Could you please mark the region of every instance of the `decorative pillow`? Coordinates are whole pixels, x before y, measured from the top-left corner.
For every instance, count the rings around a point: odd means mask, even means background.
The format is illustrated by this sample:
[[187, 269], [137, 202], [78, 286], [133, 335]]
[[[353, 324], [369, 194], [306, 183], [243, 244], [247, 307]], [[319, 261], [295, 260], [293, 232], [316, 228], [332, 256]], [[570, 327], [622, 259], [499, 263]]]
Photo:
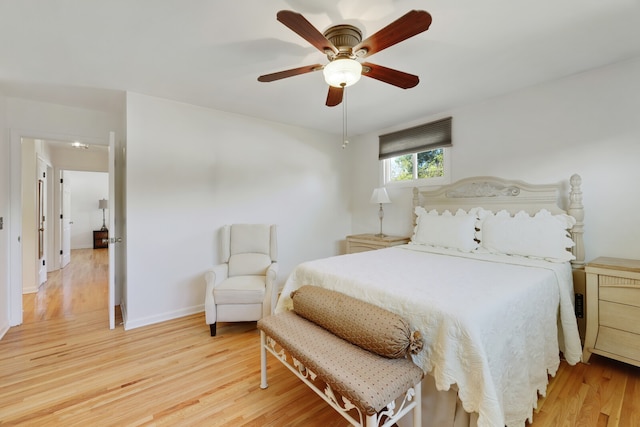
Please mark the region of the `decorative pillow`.
[[468, 213], [461, 209], [459, 209], [454, 216], [447, 210], [440, 215], [435, 209], [428, 212], [422, 207], [415, 207], [415, 213], [417, 216], [417, 222], [412, 239], [412, 243], [456, 249], [465, 252], [471, 252], [479, 247], [479, 243], [476, 238], [476, 226], [479, 219], [479, 211], [476, 207]]
[[575, 245], [567, 230], [571, 228], [576, 222], [574, 218], [565, 214], [553, 215], [548, 211], [543, 209], [531, 217], [526, 212], [522, 211], [513, 216], [504, 210], [485, 218], [482, 225], [482, 247], [493, 253], [498, 253], [544, 259], [555, 262], [566, 262], [576, 258], [567, 250]]
[[294, 311], [300, 316], [321, 326], [339, 337], [367, 350], [388, 358], [399, 358], [406, 357], [408, 353], [417, 354], [422, 348], [422, 340], [418, 331], [412, 332], [408, 323], [405, 319], [398, 315], [375, 305], [362, 301], [339, 292], [315, 286], [305, 285], [291, 293]]

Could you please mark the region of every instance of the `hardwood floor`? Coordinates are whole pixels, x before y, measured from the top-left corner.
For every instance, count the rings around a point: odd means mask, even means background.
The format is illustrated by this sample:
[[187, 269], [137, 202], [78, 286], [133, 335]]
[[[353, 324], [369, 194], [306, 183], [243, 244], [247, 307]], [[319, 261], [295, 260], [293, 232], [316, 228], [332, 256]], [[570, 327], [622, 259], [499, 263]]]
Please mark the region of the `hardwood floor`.
[[[50, 274], [48, 281], [38, 294], [24, 295], [25, 321], [23, 325], [12, 328], [0, 342], [0, 425], [53, 426], [57, 425], [144, 426], [185, 425], [198, 426], [346, 426], [346, 422], [278, 362], [269, 356], [269, 389], [260, 390], [259, 336], [254, 323], [220, 324], [217, 338], [211, 338], [202, 313], [125, 332], [121, 325], [114, 330], [108, 330], [106, 249], [73, 251], [71, 264], [61, 271]], [[570, 367], [563, 363], [556, 377], [551, 379], [546, 398], [541, 398], [531, 427], [558, 426], [640, 426], [640, 369], [593, 355], [590, 365]]]
[[25, 324], [45, 320], [68, 318], [84, 313], [94, 312], [107, 309], [108, 301], [108, 249], [79, 249], [72, 250], [71, 263], [66, 267], [48, 274], [46, 285], [41, 287], [37, 293], [23, 295], [23, 319]]

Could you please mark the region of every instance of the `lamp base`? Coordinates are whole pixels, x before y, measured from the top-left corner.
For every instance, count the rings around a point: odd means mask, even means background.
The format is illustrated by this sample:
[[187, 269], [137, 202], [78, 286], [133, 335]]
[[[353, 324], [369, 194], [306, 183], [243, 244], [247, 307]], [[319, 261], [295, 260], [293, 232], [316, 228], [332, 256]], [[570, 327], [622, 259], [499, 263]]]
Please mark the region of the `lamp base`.
[[108, 231], [107, 227], [106, 226], [105, 210], [103, 207], [103, 224], [100, 231]]
[[384, 238], [382, 237], [387, 237], [387, 235], [382, 233], [378, 233], [374, 235], [375, 237]]

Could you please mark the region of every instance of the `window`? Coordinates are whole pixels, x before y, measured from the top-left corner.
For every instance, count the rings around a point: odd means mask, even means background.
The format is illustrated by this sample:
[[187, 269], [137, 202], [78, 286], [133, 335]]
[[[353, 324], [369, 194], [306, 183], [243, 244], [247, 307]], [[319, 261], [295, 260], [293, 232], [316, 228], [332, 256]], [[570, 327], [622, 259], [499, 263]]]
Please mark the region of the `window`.
[[381, 162], [384, 184], [431, 185], [440, 185], [449, 182], [449, 148], [452, 144], [451, 137], [451, 117], [437, 121], [380, 136], [379, 158]]
[[389, 182], [397, 182], [421, 179], [445, 178], [445, 164], [444, 160], [445, 152], [445, 148], [436, 148], [436, 149], [398, 156], [389, 159], [385, 159], [389, 173], [385, 180]]

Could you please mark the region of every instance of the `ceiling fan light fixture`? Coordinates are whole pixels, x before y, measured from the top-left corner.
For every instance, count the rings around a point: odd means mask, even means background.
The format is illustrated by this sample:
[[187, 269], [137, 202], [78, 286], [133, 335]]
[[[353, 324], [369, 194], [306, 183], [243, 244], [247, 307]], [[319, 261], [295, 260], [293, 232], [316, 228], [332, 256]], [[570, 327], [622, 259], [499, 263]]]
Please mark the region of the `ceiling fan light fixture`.
[[360, 62], [350, 58], [337, 58], [325, 66], [323, 70], [323, 73], [326, 83], [335, 87], [347, 87], [353, 85], [360, 79], [362, 71], [362, 66]]
[[75, 142], [70, 143], [71, 147], [75, 148], [76, 149], [88, 149], [89, 147], [89, 145], [82, 143], [78, 141], [73, 141]]

